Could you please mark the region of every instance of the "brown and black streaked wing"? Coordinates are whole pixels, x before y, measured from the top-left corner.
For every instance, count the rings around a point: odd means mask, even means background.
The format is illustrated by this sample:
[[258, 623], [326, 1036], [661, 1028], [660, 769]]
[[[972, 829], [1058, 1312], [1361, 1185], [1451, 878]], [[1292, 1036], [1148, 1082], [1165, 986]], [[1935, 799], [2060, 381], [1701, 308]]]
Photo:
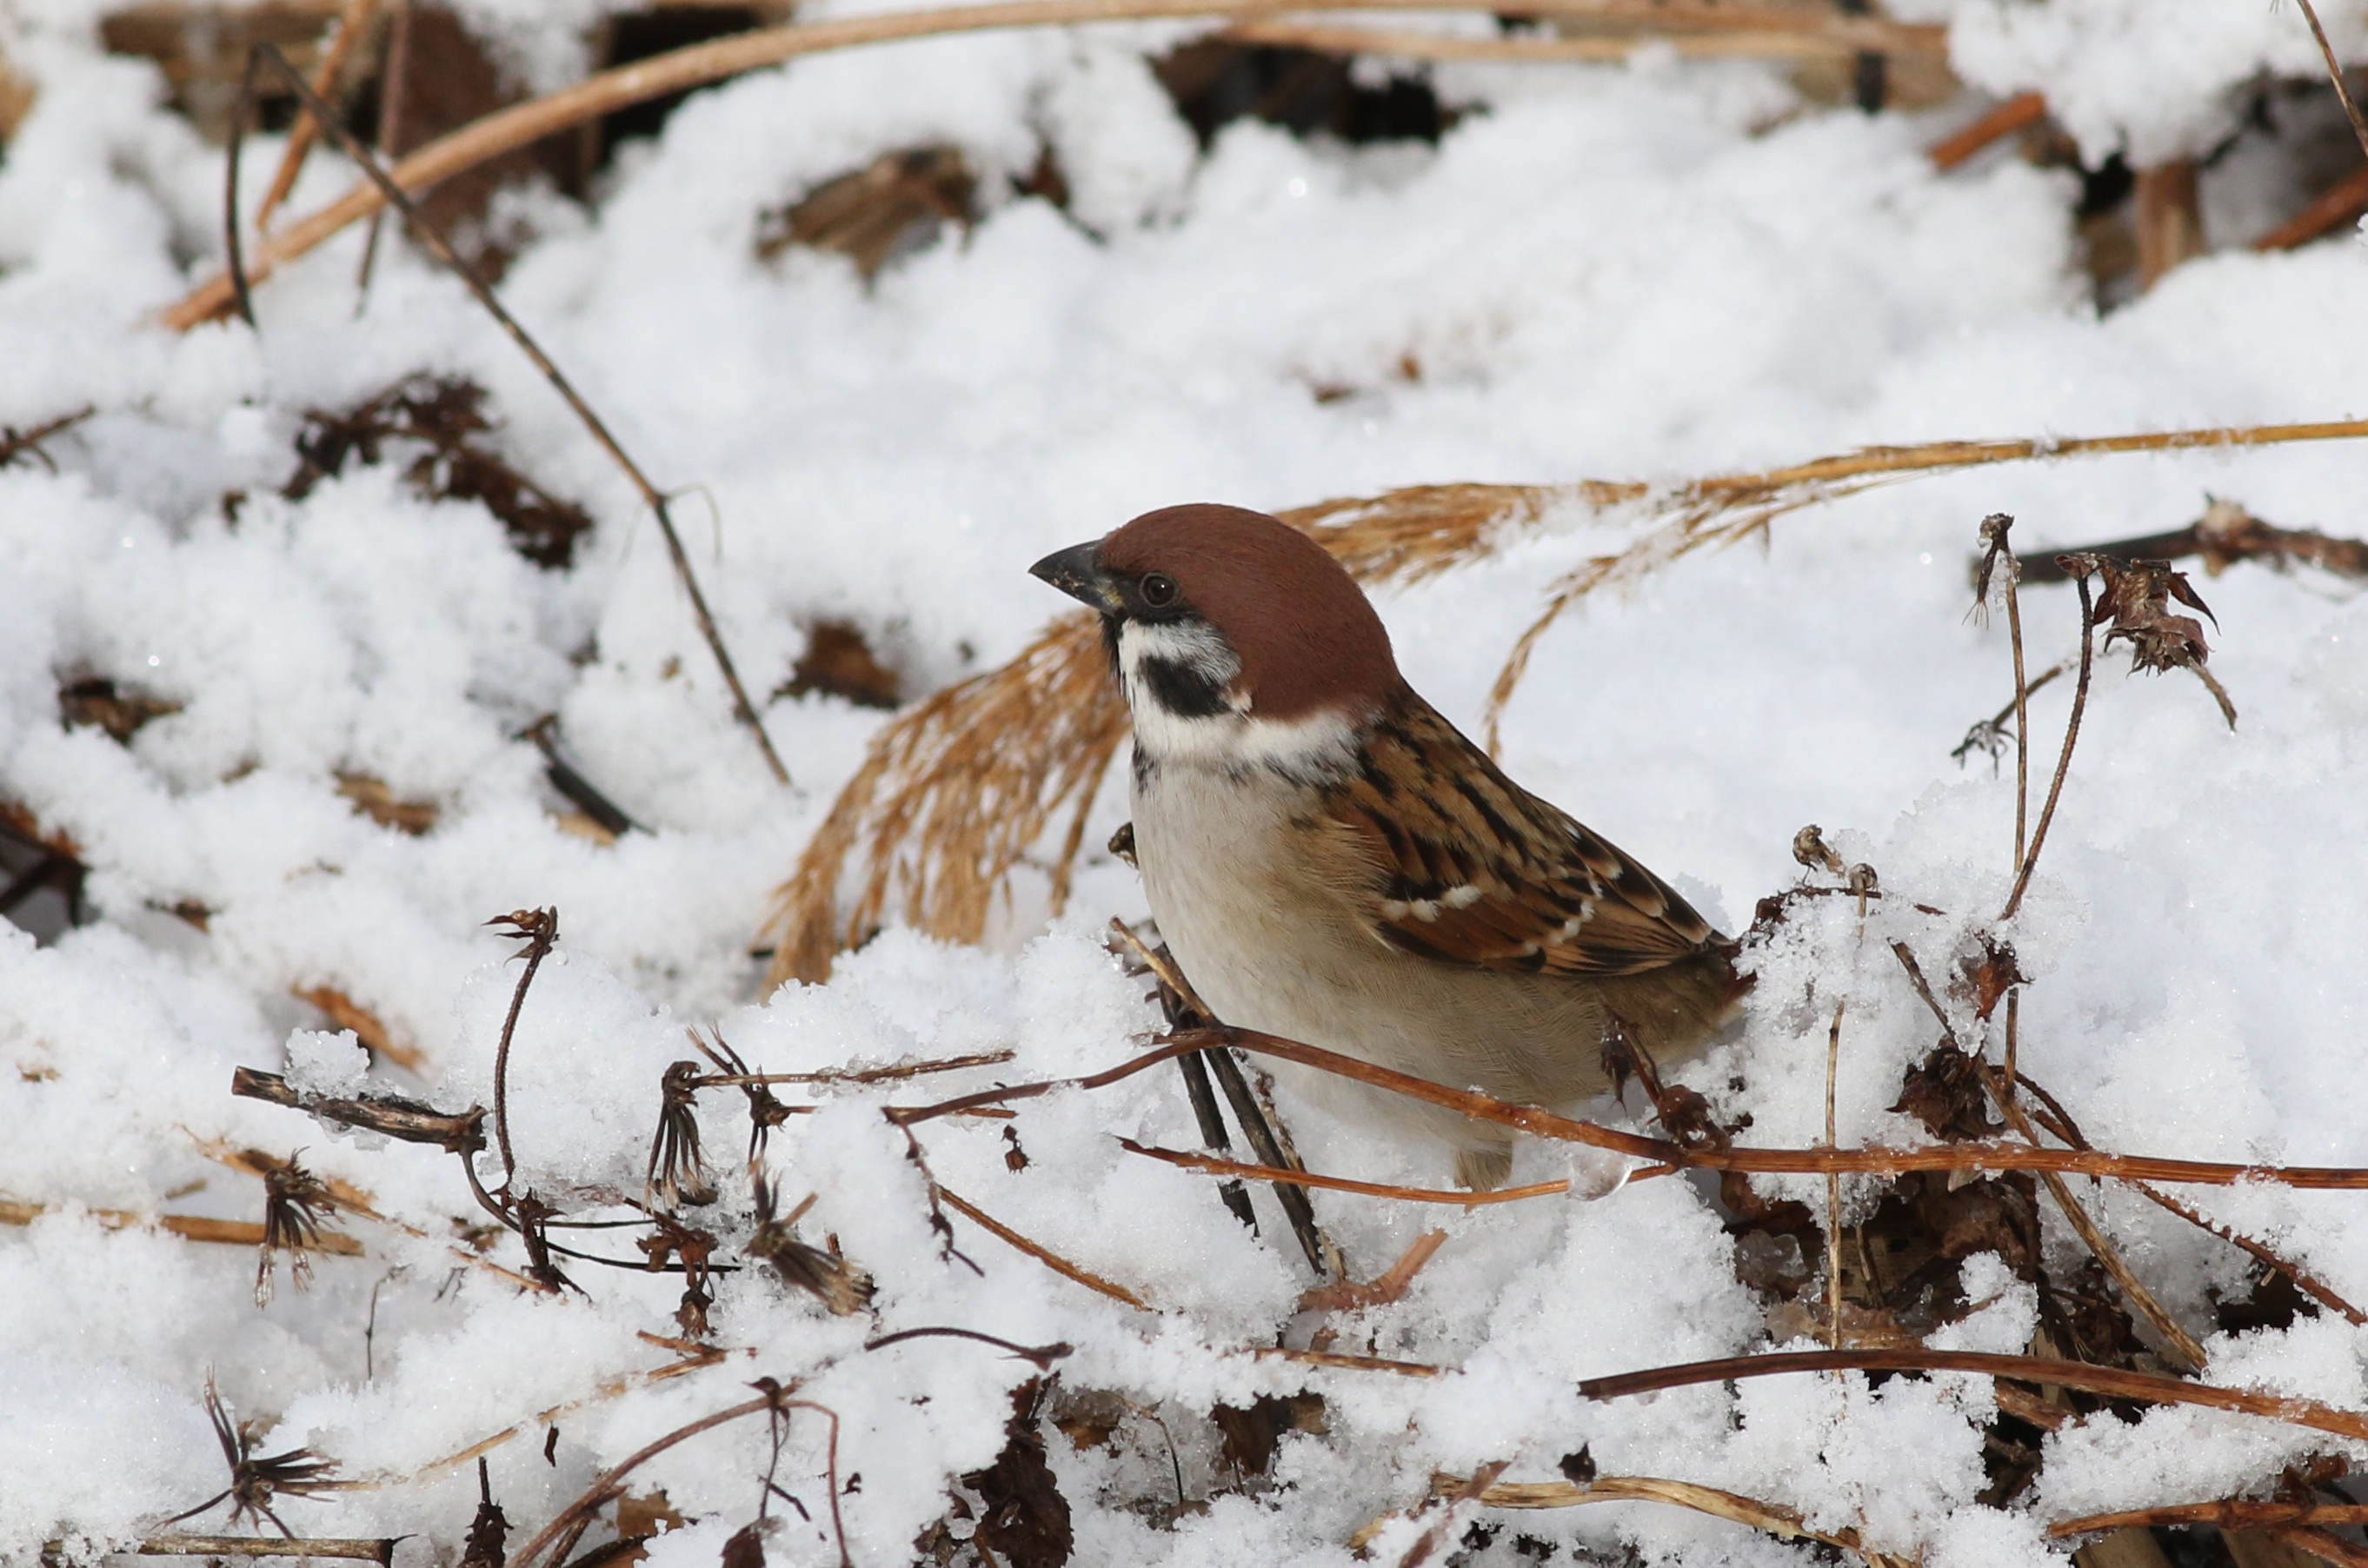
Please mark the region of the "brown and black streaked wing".
[[1641, 865], [1554, 806], [1521, 790], [1429, 705], [1407, 691], [1369, 739], [1361, 769], [1329, 790], [1324, 807], [1336, 831], [1344, 830], [1371, 867], [1367, 918], [1376, 937], [1400, 949], [1443, 962], [1515, 971], [1612, 976], [1644, 972], [1700, 952], [1721, 938], [1682, 898]]

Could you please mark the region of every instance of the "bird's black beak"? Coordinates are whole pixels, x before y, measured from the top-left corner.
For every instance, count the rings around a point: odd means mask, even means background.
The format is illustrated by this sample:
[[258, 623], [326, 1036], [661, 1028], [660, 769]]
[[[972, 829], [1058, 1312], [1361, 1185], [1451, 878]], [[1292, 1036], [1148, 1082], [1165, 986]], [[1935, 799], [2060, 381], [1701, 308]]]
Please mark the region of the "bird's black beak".
[[1030, 568], [1031, 574], [1105, 615], [1120, 614], [1124, 605], [1116, 585], [1097, 564], [1099, 540], [1060, 550], [1042, 559]]

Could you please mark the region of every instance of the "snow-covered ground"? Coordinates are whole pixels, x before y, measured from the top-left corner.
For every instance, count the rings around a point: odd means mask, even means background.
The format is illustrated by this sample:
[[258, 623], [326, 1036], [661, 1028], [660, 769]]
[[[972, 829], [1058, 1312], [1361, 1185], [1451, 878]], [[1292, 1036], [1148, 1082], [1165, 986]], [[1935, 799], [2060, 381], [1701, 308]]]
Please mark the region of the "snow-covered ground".
[[[0, 38], [42, 95], [0, 159], [0, 425], [90, 419], [0, 473], [0, 798], [64, 834], [88, 865], [89, 923], [38, 945], [0, 926], [0, 1200], [46, 1207], [0, 1233], [0, 1560], [135, 1542], [226, 1479], [202, 1401], [211, 1375], [263, 1452], [303, 1446], [371, 1485], [272, 1506], [306, 1534], [401, 1537], [402, 1568], [458, 1559], [486, 1449], [494, 1493], [521, 1532], [682, 1422], [746, 1399], [754, 1378], [835, 1412], [846, 1553], [866, 1565], [909, 1562], [956, 1479], [1004, 1448], [1010, 1391], [1039, 1369], [977, 1341], [894, 1331], [953, 1326], [1074, 1352], [1056, 1363], [1070, 1395], [1119, 1394], [1117, 1437], [1082, 1448], [1047, 1428], [1082, 1563], [1348, 1563], [1350, 1535], [1426, 1497], [1434, 1471], [1552, 1481], [1584, 1447], [1603, 1474], [1655, 1475], [1725, 1488], [1936, 1568], [2043, 1561], [2052, 1519], [2260, 1488], [2326, 1434], [2203, 1411], [2112, 1415], [2049, 1438], [2041, 1483], [1983, 1506], [1989, 1384], [1773, 1378], [1591, 1405], [1576, 1380], [1770, 1344], [1708, 1188], [1680, 1179], [1460, 1210], [1319, 1194], [1318, 1216], [1369, 1278], [1433, 1224], [1447, 1243], [1396, 1304], [1333, 1315], [1337, 1351], [1437, 1364], [1435, 1378], [1267, 1359], [1312, 1280], [1262, 1197], [1263, 1235], [1235, 1224], [1206, 1178], [1126, 1154], [1200, 1141], [1168, 1071], [944, 1121], [916, 1144], [878, 1114], [997, 1083], [1095, 1071], [1157, 1022], [1099, 943], [1101, 926], [1144, 912], [1131, 871], [1089, 854], [1067, 915], [950, 949], [893, 926], [822, 986], [761, 995], [750, 954], [774, 890], [883, 717], [833, 698], [775, 696], [763, 716], [794, 785], [775, 782], [733, 722], [658, 536], [609, 461], [461, 286], [415, 252], [384, 249], [357, 313], [358, 230], [256, 292], [258, 324], [173, 335], [153, 316], [218, 264], [221, 158], [160, 105], [155, 69], [105, 56], [84, 0], [0, 12]], [[1002, 663], [1063, 605], [1025, 567], [1142, 509], [1192, 498], [1276, 507], [1439, 481], [1657, 480], [1758, 468], [1865, 444], [2340, 418], [2368, 411], [2368, 259], [2340, 237], [2291, 255], [2229, 250], [2100, 318], [2079, 269], [2069, 176], [2002, 152], [1936, 176], [1921, 149], [1979, 106], [1873, 117], [1804, 105], [1778, 71], [1644, 53], [1625, 67], [1452, 67], [1443, 97], [1474, 107], [1436, 148], [1347, 147], [1230, 125], [1204, 155], [1144, 64], [1180, 27], [985, 35], [812, 59], [693, 97], [655, 142], [631, 143], [586, 209], [546, 192], [505, 199], [536, 235], [501, 290], [661, 484], [752, 690], [774, 691], [819, 619], [852, 620], [916, 694]], [[2359, 535], [2355, 444], [2129, 457], [1977, 471], [1793, 513], [1764, 544], [1688, 558], [1549, 634], [1505, 718], [1503, 760], [1518, 778], [1673, 875], [1731, 930], [1797, 877], [1792, 835], [1812, 821], [1888, 890], [1972, 919], [2011, 883], [2013, 775], [1950, 750], [2012, 688], [2003, 618], [1970, 621], [1967, 566], [1985, 514], [2014, 513], [2026, 548], [2180, 527], [2210, 496], [2287, 526]], [[2042, 872], [2011, 935], [2034, 978], [2020, 1058], [2104, 1148], [2224, 1160], [2368, 1165], [2358, 1107], [2368, 994], [2368, 613], [2351, 588], [2246, 565], [2199, 585], [2234, 733], [2191, 678], [2103, 659]], [[556, 906], [558, 950], [518, 1022], [508, 1085], [520, 1179], [578, 1212], [640, 1194], [666, 1064], [709, 1025], [773, 1073], [1008, 1051], [1008, 1062], [919, 1083], [819, 1089], [770, 1139], [774, 1184], [876, 1284], [867, 1313], [834, 1318], [763, 1271], [718, 1278], [722, 1365], [620, 1387], [677, 1359], [678, 1277], [570, 1266], [582, 1294], [527, 1293], [454, 1251], [483, 1217], [450, 1155], [341, 1134], [227, 1091], [233, 1065], [346, 1082], [361, 1059], [294, 993], [334, 988], [381, 1019], [421, 1073], [380, 1064], [380, 1085], [450, 1108], [484, 1103], [518, 969], [487, 918]], [[2238, 86], [2316, 60], [2300, 17], [2253, 0], [1968, 0], [1955, 17], [1958, 64], [1981, 87], [2042, 87], [2092, 155], [2207, 151], [2236, 125]], [[1749, 1141], [1805, 1147], [1824, 1137], [1827, 1006], [1848, 999], [1837, 1099], [1845, 1143], [1924, 1138], [1888, 1109], [1935, 1029], [1882, 943], [1948, 957], [1956, 926], [1882, 914], [1804, 915], [1765, 956], [1744, 1037], [1679, 1076], [1753, 1119]], [[521, 561], [481, 506], [425, 501], [398, 457], [280, 497], [307, 410], [347, 408], [416, 370], [489, 388], [504, 452], [598, 520], [564, 572]], [[2211, 1293], [2242, 1295], [2242, 1256], [2122, 1190], [2081, 1186], [2164, 1304], [2206, 1341], [2211, 1379], [2360, 1407], [2368, 1340], [2331, 1312], [2286, 1330], [2212, 1335]], [[1567, 517], [1505, 535], [1485, 558], [1382, 605], [1415, 685], [1473, 725], [1512, 637], [1556, 574], [1647, 525]], [[758, 214], [889, 149], [951, 142], [981, 175], [984, 221], [865, 286], [844, 257], [754, 255]], [[98, 1210], [255, 1220], [264, 1192], [207, 1147], [302, 1151], [417, 1232], [341, 1216], [361, 1256], [316, 1255], [311, 1290], [255, 1302], [249, 1251], [110, 1222]], [[651, 1543], [658, 1564], [708, 1562], [755, 1514], [769, 1448], [744, 1420], [672, 1449], [634, 1473], [691, 1523]], [[1777, 1540], [1697, 1513], [1633, 1502], [1518, 1516], [1548, 1552], [1713, 1562], [1798, 1556]], [[2368, 1300], [2360, 1199], [2264, 1186], [2187, 1191], [2203, 1210]], [[777, 1474], [775, 1562], [834, 1562], [827, 1422], [793, 1412]], [[1207, 1415], [1300, 1391], [1320, 1392], [1325, 1430], [1284, 1436], [1270, 1475], [1241, 1487], [1221, 1471]], [[553, 711], [575, 763], [648, 832], [572, 834], [521, 728]], [[1311, 1165], [1373, 1180], [1443, 1185], [1443, 1162], [1298, 1109]], [[59, 722], [62, 686], [101, 676], [178, 705], [128, 743]], [[1147, 1302], [1138, 1311], [1055, 1275], [960, 1215], [933, 1229], [927, 1173], [1002, 1222]], [[2019, 1352], [2036, 1312], [2032, 1290], [1976, 1258], [1984, 1306], [1949, 1332], [1959, 1347]], [[745, 1238], [744, 1102], [712, 1089], [699, 1103], [724, 1192], [702, 1222]], [[2024, 599], [2035, 667], [2076, 645], [2066, 588]], [[340, 775], [438, 808], [411, 835], [355, 812]], [[1043, 145], [1066, 170], [1068, 212], [1008, 195]], [[316, 153], [290, 210], [335, 196], [351, 171]], [[2045, 759], [2066, 718], [2067, 680], [2033, 699]], [[1517, 1181], [1570, 1174], [1573, 1159], [1524, 1148]], [[1431, 1519], [1400, 1519], [1372, 1545], [1396, 1562]], [[1526, 1562], [1509, 1528], [1471, 1562]], [[2082, 1256], [2049, 1212], [2051, 1268]]]

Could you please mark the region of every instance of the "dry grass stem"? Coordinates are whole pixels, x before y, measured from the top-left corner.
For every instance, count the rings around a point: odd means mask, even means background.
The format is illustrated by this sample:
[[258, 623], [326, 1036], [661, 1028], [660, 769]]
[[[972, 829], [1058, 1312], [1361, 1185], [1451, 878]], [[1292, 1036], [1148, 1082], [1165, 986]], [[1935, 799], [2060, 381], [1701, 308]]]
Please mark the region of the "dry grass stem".
[[1299, 1364], [1354, 1370], [1380, 1371], [1396, 1375], [1428, 1379], [1444, 1375], [1450, 1369], [1436, 1365], [1372, 1356], [1275, 1346], [1258, 1346], [1251, 1352], [1254, 1360], [1278, 1359]]
[[[1131, 1153], [1207, 1174], [1247, 1179], [1293, 1183], [1318, 1188], [1406, 1201], [1434, 1203], [1470, 1208], [1570, 1193], [1572, 1182], [1559, 1181], [1486, 1190], [1422, 1188], [1369, 1182], [1274, 1166], [1243, 1164], [1205, 1154], [1142, 1144], [1121, 1137], [1121, 1145]], [[1668, 1173], [1672, 1166], [1652, 1166], [1632, 1172], [1625, 1180], [1632, 1182]]]
[[[375, 19], [378, 0], [347, 0], [332, 40], [316, 67], [312, 84], [313, 93], [324, 99], [331, 94], [355, 48], [366, 38]], [[308, 110], [300, 110], [274, 178], [258, 206], [253, 221], [257, 233], [268, 230], [274, 213], [291, 189], [305, 159], [319, 134], [319, 127]]]
[[2222, 1388], [2171, 1377], [2064, 1359], [1975, 1352], [1896, 1348], [1774, 1353], [1723, 1358], [1581, 1381], [1581, 1395], [1600, 1402], [1680, 1387], [1753, 1377], [1808, 1372], [1873, 1371], [1960, 1372], [2067, 1387], [2110, 1398], [2199, 1406], [2260, 1417], [2361, 1440], [2368, 1440], [2368, 1415], [2302, 1398]]
[[697, 1079], [696, 1087], [770, 1085], [787, 1084], [875, 1083], [898, 1080], [1009, 1062], [1017, 1053], [1010, 1048], [967, 1055], [895, 1064], [878, 1068], [774, 1074], [754, 1073], [709, 1074]]
[[527, 1568], [576, 1523], [620, 1494], [619, 1483], [641, 1464], [692, 1437], [746, 1415], [774, 1410], [777, 1397], [771, 1393], [729, 1407], [687, 1424], [656, 1439], [605, 1472], [510, 1559], [510, 1568]]
[[2364, 154], [2368, 154], [2368, 121], [2353, 99], [2344, 80], [2342, 69], [2317, 14], [2311, 0], [2297, 0], [2320, 51], [2336, 95], [2353, 130]]
[[[1228, 41], [1267, 47], [1298, 48], [1345, 55], [1368, 55], [1411, 60], [1466, 60], [1554, 62], [1622, 62], [1634, 55], [1643, 37], [1541, 38], [1521, 36], [1476, 38], [1426, 31], [1372, 29], [1277, 20], [1254, 20], [1236, 24], [1219, 36]], [[1675, 32], [1653, 34], [1652, 40], [1684, 57], [1793, 60], [1857, 54], [1862, 44], [1835, 28]], [[1945, 29], [1880, 23], [1889, 37], [1883, 52], [1929, 55], [1945, 52]], [[1775, 14], [1816, 17], [1814, 12]]]
[[1998, 917], [2000, 923], [2011, 918], [2020, 906], [2037, 862], [2058, 804], [2077, 743], [2091, 680], [2096, 613], [2086, 571], [2075, 576], [2080, 600], [2080, 648], [2075, 695], [2060, 754], [2046, 800], [2027, 851], [2019, 861], [2017, 878], [2009, 896]]
[[1927, 155], [1937, 171], [1945, 172], [1964, 164], [1995, 142], [2044, 120], [2048, 111], [2043, 95], [2025, 91], [2000, 103], [1967, 127], [1929, 148]]
[[1154, 1310], [1145, 1301], [1125, 1288], [1077, 1266], [989, 1216], [950, 1189], [939, 1186], [936, 1193], [947, 1205], [1008, 1244], [1043, 1263], [1053, 1271], [1100, 1294], [1139, 1310]]
[[[1808, 1528], [1794, 1509], [1689, 1483], [1650, 1477], [1600, 1476], [1584, 1484], [1568, 1482], [1496, 1483], [1478, 1494], [1476, 1500], [1486, 1506], [1513, 1509], [1557, 1509], [1606, 1502], [1638, 1501], [1660, 1503], [1690, 1509], [1760, 1529], [1782, 1540], [1813, 1540], [1853, 1551], [1862, 1551], [1857, 1532], [1843, 1528], [1828, 1533]], [[1454, 1476], [1436, 1476], [1433, 1481], [1434, 1491], [1446, 1483], [1461, 1484]]]
[[[108, 1230], [149, 1225], [190, 1241], [254, 1247], [265, 1244], [267, 1227], [259, 1222], [177, 1214], [152, 1214], [112, 1209], [74, 1209], [78, 1213]], [[61, 1207], [22, 1200], [0, 1199], [0, 1224], [26, 1226], [47, 1212], [67, 1210]], [[359, 1256], [365, 1252], [361, 1243], [353, 1237], [336, 1233], [323, 1233], [307, 1244], [313, 1251], [334, 1256]]]
[[[1829, 1346], [1840, 1350], [1843, 1337], [1840, 1176], [1830, 1170], [1826, 1176], [1827, 1211], [1826, 1245]], [[1846, 1003], [1837, 1003], [1829, 1029], [1825, 1095], [1825, 1149], [1838, 1148], [1837, 1088], [1839, 1038]]]

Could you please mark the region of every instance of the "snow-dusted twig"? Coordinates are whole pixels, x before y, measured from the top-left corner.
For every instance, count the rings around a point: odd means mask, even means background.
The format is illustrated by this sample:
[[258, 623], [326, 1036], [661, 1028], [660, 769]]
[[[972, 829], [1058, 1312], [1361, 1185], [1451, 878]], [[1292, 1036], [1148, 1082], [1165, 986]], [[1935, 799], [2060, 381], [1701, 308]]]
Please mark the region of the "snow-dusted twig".
[[[1313, 1187], [1407, 1201], [1442, 1204], [1469, 1208], [1569, 1194], [1575, 1185], [1568, 1179], [1482, 1191], [1405, 1187], [1231, 1161], [1206, 1154], [1143, 1144], [1123, 1137], [1119, 1142], [1127, 1152], [1211, 1175], [1274, 1182], [1295, 1182]], [[1655, 1165], [1633, 1171], [1624, 1179], [1630, 1183], [1673, 1172], [1674, 1165]]]
[[939, 1185], [934, 1191], [944, 1203], [1013, 1247], [1039, 1260], [1058, 1274], [1113, 1300], [1140, 1310], [1153, 1310], [1147, 1302], [1129, 1290], [1073, 1263], [997, 1221], [950, 1189]]

